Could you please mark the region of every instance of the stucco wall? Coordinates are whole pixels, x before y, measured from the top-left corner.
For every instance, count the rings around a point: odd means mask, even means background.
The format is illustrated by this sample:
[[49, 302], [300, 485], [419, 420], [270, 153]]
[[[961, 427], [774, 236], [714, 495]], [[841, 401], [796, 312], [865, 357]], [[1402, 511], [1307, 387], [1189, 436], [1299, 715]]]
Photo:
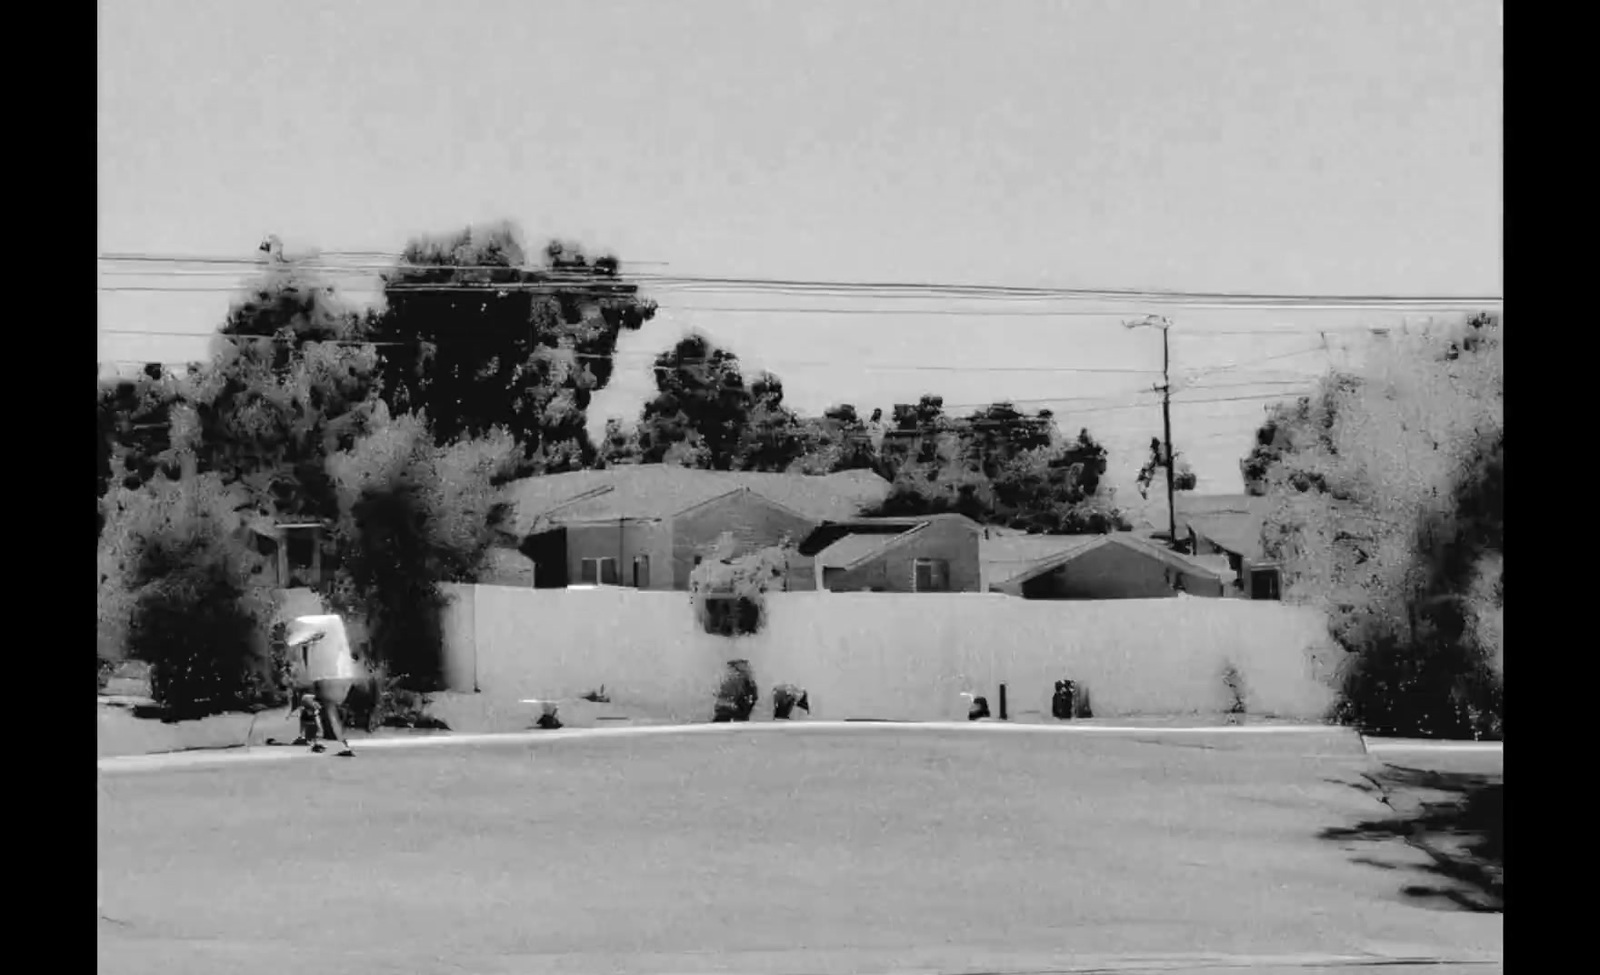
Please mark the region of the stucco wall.
[[1250, 712], [1311, 719], [1324, 714], [1331, 696], [1313, 670], [1310, 650], [1329, 653], [1324, 621], [1315, 611], [1281, 604], [1195, 598], [1050, 602], [982, 594], [779, 593], [769, 596], [769, 626], [757, 636], [735, 639], [712, 637], [696, 629], [687, 594], [608, 589], [560, 591], [478, 586], [449, 610], [472, 618], [447, 622], [449, 673], [475, 672], [475, 685], [493, 698], [575, 697], [604, 683], [614, 702], [674, 720], [707, 720], [715, 687], [727, 659], [749, 658], [766, 698], [775, 682], [795, 682], [810, 689], [815, 717], [951, 721], [966, 716], [962, 691], [986, 694], [994, 707], [997, 684], [1006, 680], [1012, 715], [1049, 714], [1049, 699], [1057, 678], [1087, 683], [1096, 715], [1215, 713], [1229, 704], [1220, 672], [1228, 660], [1244, 675]]
[[732, 533], [737, 544], [736, 556], [778, 544], [787, 534], [796, 543], [814, 526], [812, 522], [772, 503], [761, 495], [748, 491], [739, 491], [677, 516], [672, 522], [672, 571], [675, 588], [686, 591], [696, 555], [708, 556], [724, 532]]
[[914, 561], [921, 558], [944, 560], [948, 566], [949, 592], [974, 593], [981, 591], [980, 529], [977, 525], [955, 519], [936, 519], [904, 541], [890, 548], [882, 555], [861, 566], [840, 574], [836, 587], [846, 591], [880, 591], [886, 593], [913, 593]]

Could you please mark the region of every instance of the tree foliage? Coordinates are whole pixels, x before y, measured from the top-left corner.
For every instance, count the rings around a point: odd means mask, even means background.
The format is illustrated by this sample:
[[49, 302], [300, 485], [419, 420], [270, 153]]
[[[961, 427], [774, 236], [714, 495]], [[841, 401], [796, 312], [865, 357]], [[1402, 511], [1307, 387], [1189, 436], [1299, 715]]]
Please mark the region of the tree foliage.
[[518, 448], [508, 432], [494, 429], [482, 438], [463, 438], [441, 446], [435, 443], [424, 416], [407, 414], [392, 418], [380, 407], [371, 431], [351, 447], [328, 458], [327, 468], [338, 495], [339, 518], [333, 535], [341, 555], [341, 569], [333, 595], [335, 604], [365, 616], [370, 624], [372, 654], [383, 668], [414, 690], [435, 690], [442, 675], [442, 613], [447, 603], [440, 584], [473, 581], [486, 560], [507, 513], [494, 488], [517, 464]]
[[1148, 459], [1136, 476], [1136, 483], [1141, 497], [1148, 497], [1148, 491], [1157, 474], [1165, 471], [1170, 462], [1172, 469], [1174, 491], [1193, 491], [1197, 485], [1197, 476], [1182, 458], [1182, 452], [1164, 448], [1161, 438], [1151, 438]]
[[372, 338], [387, 343], [382, 361], [383, 393], [392, 413], [427, 412], [434, 437], [441, 444], [498, 429], [507, 430], [522, 450], [525, 471], [559, 471], [585, 466], [594, 457], [584, 419], [593, 392], [606, 386], [612, 375], [612, 357], [621, 332], [637, 330], [654, 316], [655, 307], [623, 273], [620, 262], [610, 255], [591, 259], [575, 245], [551, 241], [532, 267], [515, 226], [504, 223], [411, 241], [399, 265], [383, 277], [386, 308], [368, 332]]
[[255, 705], [271, 688], [263, 626], [269, 610], [252, 581], [260, 566], [240, 540], [245, 528], [237, 512], [238, 496], [215, 475], [195, 475], [190, 464], [185, 476], [173, 481], [160, 474], [136, 488], [116, 487], [104, 501], [107, 523], [100, 544], [101, 624], [117, 631], [129, 656], [150, 663], [152, 696], [175, 717], [189, 717]]
[[895, 488], [876, 514], [913, 515], [946, 512], [959, 513], [978, 521], [1044, 533], [1105, 533], [1127, 525], [1101, 480], [1107, 468], [1107, 451], [1084, 429], [1072, 440], [1061, 436], [1053, 414], [1047, 409], [1028, 415], [1008, 403], [996, 403], [963, 417], [951, 417], [944, 413], [942, 397], [929, 394], [914, 404], [895, 405], [892, 428], [884, 436], [879, 467]]
[[784, 405], [782, 382], [769, 373], [759, 373], [747, 382], [736, 354], [713, 344], [706, 336], [692, 332], [656, 358], [654, 373], [657, 392], [642, 408], [637, 433], [640, 455], [644, 463], [675, 463], [715, 470], [787, 471], [806, 450], [798, 417]]
[[1365, 370], [1327, 377], [1316, 394], [1275, 412], [1248, 463], [1262, 463], [1266, 496], [1275, 502], [1262, 539], [1268, 552], [1284, 562], [1286, 598], [1313, 602], [1329, 610], [1334, 635], [1350, 653], [1344, 687], [1344, 710], [1348, 719], [1391, 734], [1498, 734], [1503, 605], [1503, 352], [1498, 318], [1476, 316], [1459, 326], [1418, 336], [1401, 336]]
[[690, 574], [691, 602], [698, 620], [705, 631], [714, 635], [737, 636], [758, 633], [765, 625], [767, 609], [765, 594], [784, 579], [793, 549], [792, 540], [785, 538], [775, 545], [737, 556], [738, 544], [732, 533], [723, 533], [713, 550]]

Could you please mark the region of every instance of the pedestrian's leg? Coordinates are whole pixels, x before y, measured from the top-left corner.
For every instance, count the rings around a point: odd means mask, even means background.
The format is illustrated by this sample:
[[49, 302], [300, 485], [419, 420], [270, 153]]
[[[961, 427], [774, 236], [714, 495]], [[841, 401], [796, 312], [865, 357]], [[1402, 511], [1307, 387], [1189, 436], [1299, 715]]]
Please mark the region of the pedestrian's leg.
[[351, 683], [347, 678], [337, 680], [322, 680], [316, 682], [316, 695], [322, 706], [322, 721], [325, 738], [330, 741], [339, 741], [344, 747], [338, 754], [347, 757], [354, 754], [345, 735], [338, 713], [338, 708], [348, 696]]

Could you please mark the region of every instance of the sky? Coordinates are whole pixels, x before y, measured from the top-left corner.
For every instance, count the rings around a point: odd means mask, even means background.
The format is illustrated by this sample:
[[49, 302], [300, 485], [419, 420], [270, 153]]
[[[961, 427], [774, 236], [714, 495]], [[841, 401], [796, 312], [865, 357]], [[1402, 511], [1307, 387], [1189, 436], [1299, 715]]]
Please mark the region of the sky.
[[[1490, 0], [1139, 0], [846, 2], [471, 0], [445, 5], [398, 0], [229, 4], [167, 0], [102, 0], [98, 9], [98, 251], [248, 257], [268, 233], [290, 250], [397, 252], [410, 237], [509, 218], [535, 248], [549, 236], [575, 240], [645, 270], [667, 274], [1299, 294], [1500, 295], [1502, 64], [1499, 4]], [[620, 373], [591, 409], [591, 422], [635, 414], [650, 389], [649, 358], [693, 327], [782, 378], [790, 404], [808, 413], [845, 401], [867, 410], [938, 392], [951, 404], [1052, 399], [1064, 428], [1086, 427], [1112, 449], [1112, 482], [1127, 485], [1151, 436], [1159, 435], [1160, 334], [1121, 325], [1152, 308], [1075, 303], [1071, 315], [1043, 317], [1036, 306], [913, 304], [933, 315], [782, 312], [796, 304], [839, 309], [842, 301], [668, 294], [656, 322], [623, 337]], [[1174, 441], [1209, 494], [1240, 490], [1237, 463], [1271, 393], [1293, 394], [1331, 364], [1362, 355], [1367, 328], [1426, 317], [1386, 312], [1170, 308]], [[97, 349], [101, 362], [201, 359], [242, 275], [209, 277], [204, 293], [126, 290], [149, 282], [101, 267]]]

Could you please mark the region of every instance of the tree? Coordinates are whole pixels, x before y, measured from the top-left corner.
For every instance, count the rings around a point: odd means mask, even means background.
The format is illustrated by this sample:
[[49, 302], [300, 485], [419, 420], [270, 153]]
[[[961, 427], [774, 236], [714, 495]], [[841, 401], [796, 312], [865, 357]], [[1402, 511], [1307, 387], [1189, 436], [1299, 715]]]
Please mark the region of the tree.
[[656, 306], [622, 273], [620, 261], [610, 255], [591, 259], [577, 246], [554, 241], [545, 248], [540, 266], [530, 267], [517, 230], [508, 222], [410, 242], [399, 265], [383, 277], [386, 308], [370, 331], [371, 337], [389, 344], [383, 361], [384, 395], [392, 413], [426, 411], [438, 444], [497, 428], [507, 430], [522, 450], [524, 470], [565, 470], [583, 466], [593, 458], [584, 419], [593, 393], [609, 384], [617, 340], [623, 331], [637, 330], [654, 316]]
[[[1158, 472], [1165, 469], [1166, 464], [1162, 442], [1159, 438], [1151, 438], [1149, 458], [1137, 474], [1136, 483], [1141, 496], [1147, 498], [1149, 488]], [[1193, 491], [1197, 484], [1197, 477], [1182, 458], [1181, 452], [1171, 451], [1174, 467], [1173, 475], [1175, 491]]]
[[747, 383], [736, 355], [699, 334], [689, 334], [655, 360], [656, 395], [644, 405], [638, 427], [639, 454], [645, 463], [676, 462], [716, 470], [784, 471], [804, 454], [803, 430], [796, 416], [784, 406], [781, 380], [763, 372]]
[[215, 475], [196, 475], [191, 461], [177, 480], [161, 474], [135, 488], [115, 487], [104, 501], [107, 524], [100, 541], [100, 625], [133, 657], [151, 664], [151, 694], [173, 717], [198, 717], [209, 713], [247, 708], [271, 691], [263, 625], [268, 608], [250, 579], [262, 566], [243, 542], [237, 495]]
[[895, 484], [891, 495], [874, 513], [906, 516], [944, 512], [960, 513], [975, 520], [1039, 532], [1066, 533], [1110, 531], [1127, 524], [1099, 483], [1106, 469], [1107, 453], [1084, 429], [1074, 441], [1063, 441], [1050, 410], [1027, 415], [1008, 403], [995, 403], [960, 419], [945, 415], [942, 398], [930, 393], [914, 404], [898, 404], [893, 408], [894, 428], [884, 434], [879, 469]]
[[443, 446], [435, 444], [425, 417], [411, 413], [392, 418], [380, 408], [371, 430], [348, 449], [327, 458], [328, 476], [337, 489], [339, 516], [334, 536], [342, 556], [338, 582], [333, 594], [335, 604], [368, 617], [374, 657], [406, 687], [418, 691], [435, 690], [442, 675], [442, 615], [446, 602], [441, 583], [474, 582], [508, 513], [495, 488], [517, 466], [519, 449], [508, 432], [493, 429], [484, 438], [463, 438]]
[[1277, 413], [1270, 446], [1279, 453], [1265, 468], [1266, 496], [1275, 502], [1262, 541], [1284, 564], [1286, 597], [1319, 605], [1329, 612], [1333, 634], [1348, 651], [1342, 706], [1347, 719], [1385, 734], [1499, 734], [1503, 603], [1503, 358], [1498, 319], [1478, 315], [1457, 327], [1396, 342], [1357, 375], [1331, 375], [1313, 396]]
[[641, 451], [637, 429], [624, 426], [621, 420], [613, 417], [607, 420], [601, 441], [597, 446], [595, 468], [606, 468], [639, 463]]
[[804, 417], [797, 420], [802, 452], [790, 467], [791, 472], [818, 475], [857, 469], [876, 469], [879, 465], [878, 446], [882, 439], [881, 410], [875, 411], [871, 421], [863, 421], [852, 404], [843, 404], [826, 409], [821, 417]]

